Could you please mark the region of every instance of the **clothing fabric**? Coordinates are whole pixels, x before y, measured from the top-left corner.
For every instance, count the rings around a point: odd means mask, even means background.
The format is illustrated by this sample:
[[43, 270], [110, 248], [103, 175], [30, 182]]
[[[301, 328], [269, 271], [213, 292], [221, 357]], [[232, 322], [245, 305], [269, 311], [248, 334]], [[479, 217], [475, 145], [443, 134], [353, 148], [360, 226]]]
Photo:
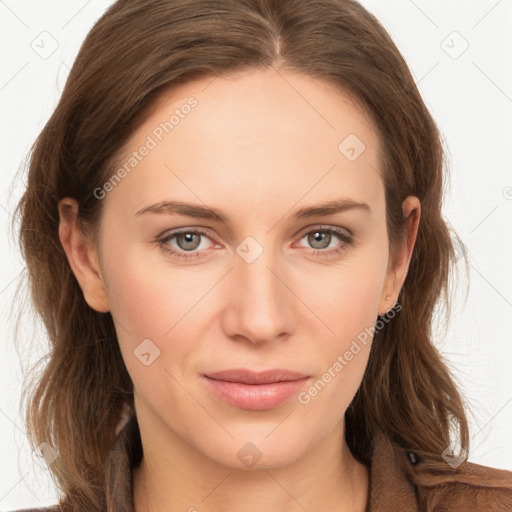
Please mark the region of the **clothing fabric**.
[[[366, 512], [512, 512], [512, 471], [493, 468], [466, 461], [453, 470], [448, 464], [446, 472], [432, 472], [423, 467], [420, 459], [413, 453], [398, 446], [381, 433], [376, 436], [373, 456], [369, 467], [370, 481]], [[142, 458], [142, 450], [139, 428], [136, 418], [133, 414], [126, 422], [115, 439], [109, 454], [106, 471], [106, 488], [107, 502], [102, 512], [134, 512], [132, 489], [132, 469], [139, 465]], [[50, 507], [26, 509], [15, 512], [59, 512], [59, 505]]]

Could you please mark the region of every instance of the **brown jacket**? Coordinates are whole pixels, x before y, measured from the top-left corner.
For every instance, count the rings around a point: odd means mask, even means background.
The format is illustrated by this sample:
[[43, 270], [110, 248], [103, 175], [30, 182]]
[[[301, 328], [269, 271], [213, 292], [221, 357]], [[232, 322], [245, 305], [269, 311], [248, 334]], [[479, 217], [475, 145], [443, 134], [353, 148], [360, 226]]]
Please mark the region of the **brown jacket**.
[[[413, 452], [406, 451], [381, 434], [375, 439], [375, 446], [370, 468], [370, 487], [366, 512], [512, 512], [512, 472], [466, 462], [457, 467], [455, 471], [447, 464], [447, 472], [435, 473], [426, 470]], [[137, 419], [133, 415], [116, 438], [109, 455], [106, 482], [107, 504], [102, 512], [133, 512], [132, 489], [132, 468], [139, 465], [142, 455]], [[57, 505], [52, 507], [19, 510], [18, 512], [60, 512]]]

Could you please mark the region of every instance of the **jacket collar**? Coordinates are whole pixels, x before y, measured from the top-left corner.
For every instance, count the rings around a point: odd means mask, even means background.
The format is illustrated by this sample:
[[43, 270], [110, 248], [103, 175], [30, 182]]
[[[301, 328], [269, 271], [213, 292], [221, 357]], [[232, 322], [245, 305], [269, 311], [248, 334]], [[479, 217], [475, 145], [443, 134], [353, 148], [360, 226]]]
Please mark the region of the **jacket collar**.
[[373, 453], [370, 466], [370, 478], [368, 502], [366, 512], [376, 512], [393, 510], [395, 512], [409, 512], [417, 510], [417, 500], [413, 480], [413, 476], [418, 459], [416, 455], [401, 448], [395, 444], [382, 432], [378, 431], [375, 436]]

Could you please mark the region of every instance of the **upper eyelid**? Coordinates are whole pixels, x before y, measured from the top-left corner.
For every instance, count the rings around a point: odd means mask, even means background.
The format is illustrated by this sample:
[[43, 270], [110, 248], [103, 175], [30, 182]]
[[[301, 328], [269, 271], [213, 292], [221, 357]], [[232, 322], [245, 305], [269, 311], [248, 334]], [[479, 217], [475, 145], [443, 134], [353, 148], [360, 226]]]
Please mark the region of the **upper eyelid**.
[[308, 226], [300, 230], [295, 236], [302, 236], [312, 231], [331, 231], [335, 232], [342, 231], [346, 231], [347, 236], [354, 236], [351, 230], [345, 227], [338, 226], [324, 225], [315, 225], [311, 226]]

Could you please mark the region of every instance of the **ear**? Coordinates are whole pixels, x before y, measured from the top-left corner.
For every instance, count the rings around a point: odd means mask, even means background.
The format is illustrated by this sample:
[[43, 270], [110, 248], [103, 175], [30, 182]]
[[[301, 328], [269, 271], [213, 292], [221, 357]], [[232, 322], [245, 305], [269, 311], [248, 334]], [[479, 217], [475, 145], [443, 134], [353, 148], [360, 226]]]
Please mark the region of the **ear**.
[[392, 263], [390, 259], [385, 282], [380, 300], [379, 311], [379, 315], [383, 315], [390, 310], [397, 301], [401, 289], [407, 275], [409, 265], [417, 235], [421, 211], [421, 205], [419, 199], [414, 196], [408, 196], [402, 204], [402, 208], [406, 226], [407, 237], [397, 256], [397, 260], [393, 268]]
[[78, 211], [78, 204], [76, 200], [71, 198], [64, 198], [58, 204], [60, 220], [59, 229], [59, 237], [68, 259], [71, 268], [82, 290], [85, 300], [91, 308], [99, 312], [105, 312], [109, 311], [107, 298], [99, 264], [99, 259], [96, 249], [92, 243], [84, 234], [77, 221]]

